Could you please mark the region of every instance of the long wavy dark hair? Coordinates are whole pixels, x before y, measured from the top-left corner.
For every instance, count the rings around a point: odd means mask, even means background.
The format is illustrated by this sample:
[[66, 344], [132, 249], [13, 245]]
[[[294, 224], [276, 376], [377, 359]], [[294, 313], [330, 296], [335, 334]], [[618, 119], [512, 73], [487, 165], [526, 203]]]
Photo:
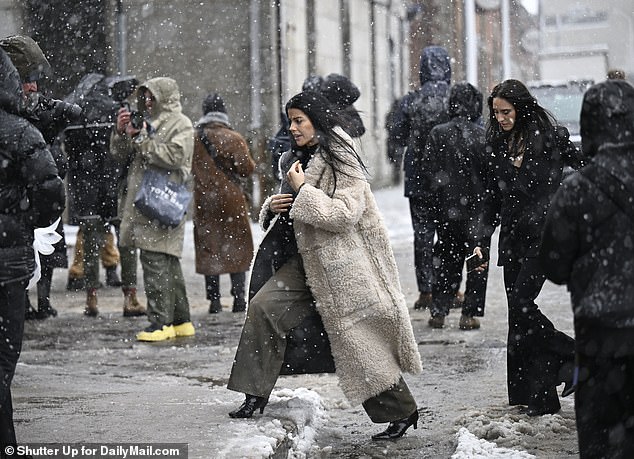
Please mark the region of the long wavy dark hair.
[[[540, 105], [524, 84], [518, 80], [510, 79], [502, 82], [495, 86], [487, 100], [488, 107], [489, 111], [486, 129], [486, 135], [487, 141], [492, 141], [496, 139], [512, 136], [518, 139], [527, 139], [530, 134], [529, 126], [533, 126], [543, 133], [552, 132], [554, 128], [558, 123], [552, 114]], [[512, 104], [516, 112], [515, 124], [510, 132], [503, 131], [498, 122], [493, 111], [493, 98], [500, 98], [505, 100]]]
[[[354, 167], [360, 166], [363, 171], [367, 173], [367, 168], [358, 153], [346, 140], [333, 129], [338, 126], [345, 130], [350, 122], [344, 113], [332, 106], [326, 98], [317, 92], [308, 90], [295, 95], [287, 103], [285, 109], [287, 116], [290, 108], [300, 109], [310, 120], [316, 132], [316, 136], [324, 156], [325, 161], [329, 164], [333, 171], [344, 173], [339, 166], [343, 164]], [[343, 155], [333, 149], [335, 145], [340, 147], [350, 155]], [[291, 147], [294, 149], [298, 148], [291, 136]]]

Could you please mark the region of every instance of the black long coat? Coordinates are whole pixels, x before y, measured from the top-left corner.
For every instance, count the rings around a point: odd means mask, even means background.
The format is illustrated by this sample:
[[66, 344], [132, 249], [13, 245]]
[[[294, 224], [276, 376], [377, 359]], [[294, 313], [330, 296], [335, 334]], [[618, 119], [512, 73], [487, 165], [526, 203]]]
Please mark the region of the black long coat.
[[[577, 169], [582, 163], [582, 158], [580, 153], [569, 139], [569, 133], [565, 127], [557, 127], [551, 132], [539, 132], [536, 126], [531, 126], [522, 163], [519, 168], [515, 167], [509, 159], [505, 137], [500, 137], [488, 145], [491, 149], [487, 167], [487, 181], [492, 192], [488, 197], [483, 220], [484, 224], [496, 220], [489, 213], [499, 214], [501, 223], [499, 243], [498, 265], [502, 266], [508, 261], [537, 256], [546, 215], [552, 199], [562, 180], [564, 164]], [[481, 231], [487, 232], [491, 229], [482, 227]]]
[[[289, 331], [287, 338], [287, 347], [280, 375], [315, 373], [331, 373], [336, 372], [329, 339], [320, 316], [316, 309], [299, 326]], [[293, 232], [292, 221], [289, 221], [288, 213], [280, 214], [276, 219], [270, 211], [264, 219], [262, 213], [260, 217], [266, 230], [266, 234], [260, 244], [252, 264], [248, 295], [250, 300], [277, 270], [297, 252], [297, 246]], [[288, 152], [281, 157], [279, 171], [287, 171], [297, 158]], [[292, 194], [294, 198], [297, 194], [286, 180], [282, 180], [278, 193]]]

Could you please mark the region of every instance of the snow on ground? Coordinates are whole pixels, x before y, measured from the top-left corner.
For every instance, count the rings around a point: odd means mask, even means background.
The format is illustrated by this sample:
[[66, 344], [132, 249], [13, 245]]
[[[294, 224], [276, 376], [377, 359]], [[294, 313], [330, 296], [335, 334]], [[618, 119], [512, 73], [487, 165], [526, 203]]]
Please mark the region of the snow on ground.
[[535, 458], [535, 456], [527, 453], [505, 448], [500, 448], [494, 443], [478, 438], [467, 430], [463, 426], [456, 435], [458, 444], [456, 451], [450, 459], [481, 459], [485, 458], [496, 459], [506, 459]]
[[[271, 420], [265, 423], [256, 422], [240, 419], [230, 421], [227, 426], [228, 431], [224, 437], [229, 439], [220, 452], [220, 458], [254, 458], [269, 457], [274, 451], [276, 445], [287, 440], [290, 447], [289, 458], [298, 459], [305, 459], [313, 443], [315, 432], [322, 425], [325, 418], [325, 413], [321, 398], [316, 392], [305, 388], [274, 390], [265, 409], [271, 415]], [[297, 426], [297, 432], [292, 432], [292, 426]], [[249, 435], [245, 435], [245, 430], [251, 431]]]

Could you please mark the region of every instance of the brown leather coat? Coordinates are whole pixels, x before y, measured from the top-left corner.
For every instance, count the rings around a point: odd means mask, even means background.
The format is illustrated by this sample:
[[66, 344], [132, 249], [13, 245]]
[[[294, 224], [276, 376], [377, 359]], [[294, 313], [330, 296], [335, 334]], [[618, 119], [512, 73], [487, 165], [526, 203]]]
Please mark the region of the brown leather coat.
[[193, 222], [196, 257], [196, 272], [205, 275], [215, 275], [248, 271], [253, 255], [253, 245], [248, 204], [238, 177], [247, 178], [253, 173], [255, 166], [244, 138], [226, 124], [216, 121], [206, 122], [211, 118], [207, 117], [200, 120], [199, 125], [203, 127], [207, 137], [215, 149], [217, 156], [213, 158], [201, 141], [198, 135], [196, 136], [192, 169], [195, 181]]

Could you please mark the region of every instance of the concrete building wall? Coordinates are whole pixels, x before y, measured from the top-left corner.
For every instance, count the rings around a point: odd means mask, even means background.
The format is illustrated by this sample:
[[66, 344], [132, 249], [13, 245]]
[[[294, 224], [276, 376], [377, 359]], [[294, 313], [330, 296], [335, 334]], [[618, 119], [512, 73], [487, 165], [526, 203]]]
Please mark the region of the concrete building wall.
[[[634, 72], [634, 11], [631, 0], [611, 0], [607, 2], [602, 0], [560, 0], [556, 2], [540, 1], [541, 21], [541, 55], [549, 63], [543, 66], [544, 72], [541, 77], [547, 79], [552, 78], [552, 72], [558, 77], [603, 79], [608, 68], [618, 68], [624, 70], [630, 77]], [[595, 58], [589, 63], [589, 56], [604, 55], [599, 59]], [[562, 65], [557, 67], [557, 55]]]
[[20, 28], [23, 22], [22, 15], [22, 10], [14, 0], [0, 0], [0, 30], [3, 37], [15, 34], [20, 33]]
[[[302, 83], [310, 71], [324, 75], [335, 72], [349, 76], [363, 93], [356, 106], [362, 113], [368, 132], [363, 140], [365, 155], [373, 171], [373, 184], [378, 186], [389, 182], [389, 171], [385, 159], [383, 117], [388, 110], [395, 84], [402, 86], [407, 82], [405, 59], [400, 50], [406, 48], [407, 35], [391, 25], [402, 23], [405, 12], [405, 1], [335, 0], [282, 0], [278, 2], [263, 2], [259, 0], [206, 0], [103, 0], [107, 16], [109, 42], [92, 44], [105, 49], [107, 57], [103, 63], [112, 75], [121, 71], [143, 80], [158, 76], [170, 76], [177, 81], [181, 90], [184, 113], [195, 121], [201, 116], [201, 100], [208, 92], [217, 91], [224, 97], [234, 127], [250, 141], [254, 157], [263, 164], [258, 172], [265, 175], [270, 169], [264, 149], [267, 138], [278, 130], [283, 102], [300, 90]], [[37, 20], [25, 24], [21, 18], [12, 21], [13, 27], [6, 26], [7, 33], [33, 33], [28, 27], [37, 27]], [[24, 4], [18, 0], [0, 0], [0, 6], [10, 9], [3, 17], [9, 22], [13, 12], [20, 12]], [[73, 27], [63, 23], [67, 16], [53, 8], [50, 13], [60, 15], [60, 26]], [[119, 30], [124, 31], [125, 43], [120, 40]], [[70, 79], [78, 81], [81, 75], [70, 75]], [[398, 58], [400, 65], [390, 65]], [[85, 10], [76, 14], [91, 14]], [[56, 72], [68, 71], [57, 67]]]

